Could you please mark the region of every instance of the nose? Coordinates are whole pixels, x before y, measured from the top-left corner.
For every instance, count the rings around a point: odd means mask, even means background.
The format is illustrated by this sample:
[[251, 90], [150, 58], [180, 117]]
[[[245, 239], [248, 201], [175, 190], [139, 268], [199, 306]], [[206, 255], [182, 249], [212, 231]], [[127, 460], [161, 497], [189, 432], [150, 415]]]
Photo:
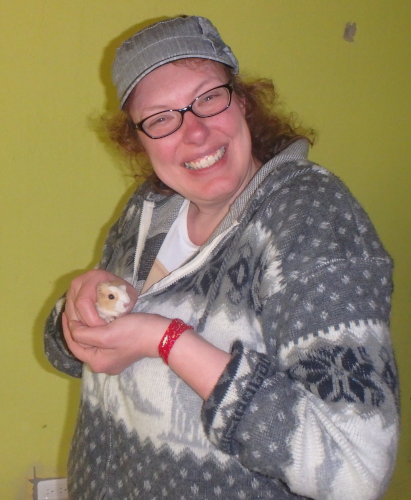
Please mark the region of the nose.
[[183, 135], [183, 141], [186, 143], [191, 143], [202, 144], [209, 134], [209, 127], [207, 122], [207, 118], [201, 118], [197, 116], [192, 112], [189, 111], [184, 114], [184, 119], [181, 127], [181, 131]]

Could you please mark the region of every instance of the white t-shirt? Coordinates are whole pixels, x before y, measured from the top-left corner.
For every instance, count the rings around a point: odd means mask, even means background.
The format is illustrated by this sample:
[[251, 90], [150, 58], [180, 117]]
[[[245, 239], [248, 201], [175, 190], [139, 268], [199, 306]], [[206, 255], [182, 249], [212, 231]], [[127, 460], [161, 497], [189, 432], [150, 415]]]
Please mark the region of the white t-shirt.
[[176, 219], [172, 225], [161, 247], [143, 287], [142, 294], [155, 283], [156, 283], [176, 269], [178, 268], [198, 251], [199, 247], [191, 242], [188, 235], [187, 226], [187, 218], [190, 201], [186, 199], [183, 203]]

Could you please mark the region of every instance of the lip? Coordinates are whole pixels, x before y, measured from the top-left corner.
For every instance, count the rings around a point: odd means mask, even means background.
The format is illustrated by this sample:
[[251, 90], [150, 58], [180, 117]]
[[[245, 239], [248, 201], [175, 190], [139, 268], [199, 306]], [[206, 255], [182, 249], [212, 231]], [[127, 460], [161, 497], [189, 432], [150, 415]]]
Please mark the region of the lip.
[[226, 152], [226, 147], [222, 146], [210, 154], [207, 154], [193, 161], [185, 162], [184, 165], [188, 170], [194, 171], [207, 169], [211, 167], [217, 163], [217, 162], [223, 158]]

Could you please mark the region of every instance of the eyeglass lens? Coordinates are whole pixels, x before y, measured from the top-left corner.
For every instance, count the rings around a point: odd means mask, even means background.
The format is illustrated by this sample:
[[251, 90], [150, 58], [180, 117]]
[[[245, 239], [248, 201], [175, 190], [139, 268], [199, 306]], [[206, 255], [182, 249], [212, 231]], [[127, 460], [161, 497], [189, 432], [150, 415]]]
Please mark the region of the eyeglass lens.
[[[209, 117], [220, 113], [228, 107], [230, 102], [230, 91], [225, 87], [220, 87], [210, 90], [198, 97], [192, 104], [191, 109], [198, 117]], [[146, 119], [142, 124], [142, 128], [147, 134], [153, 138], [159, 138], [171, 134], [179, 128], [183, 120], [183, 112], [171, 110], [158, 113]]]

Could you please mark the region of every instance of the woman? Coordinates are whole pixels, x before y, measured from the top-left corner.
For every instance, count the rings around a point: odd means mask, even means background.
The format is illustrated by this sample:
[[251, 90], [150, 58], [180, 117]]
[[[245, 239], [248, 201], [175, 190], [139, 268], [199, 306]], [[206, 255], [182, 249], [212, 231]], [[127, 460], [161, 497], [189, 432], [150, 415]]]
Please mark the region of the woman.
[[[208, 19], [192, 16], [166, 20], [140, 31], [118, 49], [112, 72], [124, 117], [111, 130], [123, 149], [134, 155], [145, 151], [155, 175], [136, 192], [108, 236], [99, 268], [76, 278], [47, 321], [45, 337], [47, 355], [56, 368], [83, 379], [81, 408], [69, 460], [69, 486], [71, 499], [246, 498], [380, 499], [393, 470], [398, 434], [398, 402], [397, 379], [388, 328], [392, 265], [364, 211], [336, 177], [306, 159], [309, 142], [275, 116], [265, 117], [248, 87], [239, 80], [237, 60]], [[121, 277], [132, 300], [127, 314], [106, 325], [95, 310], [97, 283]]]

